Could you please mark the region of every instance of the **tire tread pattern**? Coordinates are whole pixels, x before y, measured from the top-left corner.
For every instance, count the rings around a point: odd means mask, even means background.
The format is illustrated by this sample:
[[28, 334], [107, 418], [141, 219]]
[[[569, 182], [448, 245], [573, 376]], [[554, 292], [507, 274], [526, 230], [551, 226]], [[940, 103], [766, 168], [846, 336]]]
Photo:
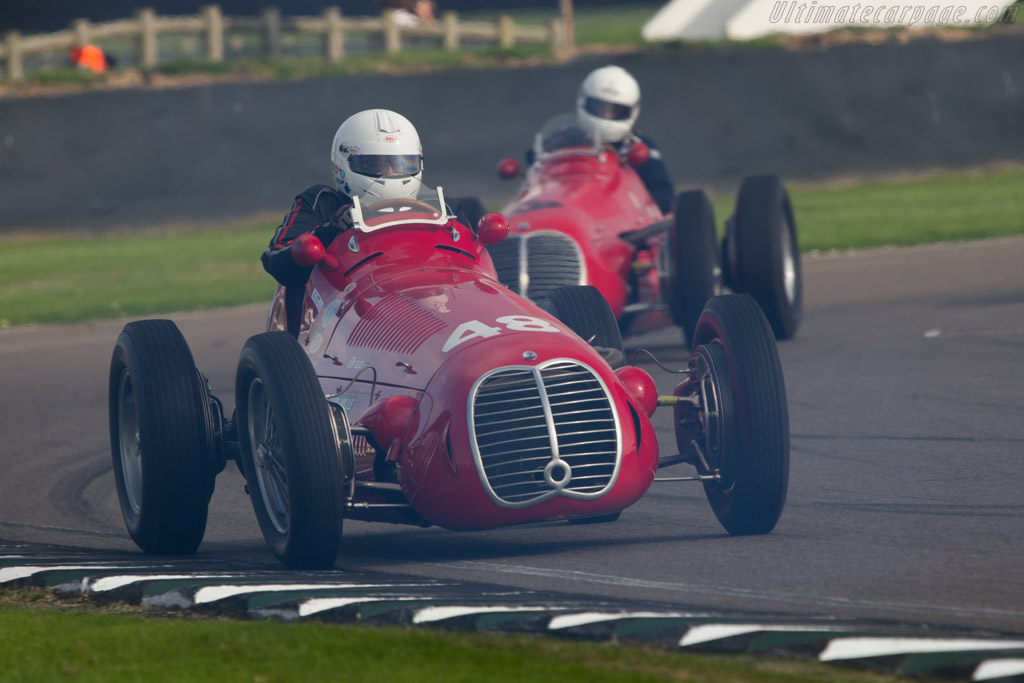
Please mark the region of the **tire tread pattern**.
[[127, 324], [119, 338], [112, 357], [110, 380], [110, 421], [112, 452], [116, 477], [121, 477], [117, 407], [121, 369], [128, 368], [135, 394], [142, 454], [143, 480], [142, 510], [135, 519], [123, 494], [121, 503], [130, 535], [145, 552], [153, 554], [193, 554], [205, 535], [211, 482], [204, 409], [205, 392], [200, 385], [193, 358], [186, 342], [177, 326], [171, 320], [143, 320]]
[[728, 506], [715, 507], [716, 484], [708, 483], [704, 485], [716, 515], [730, 534], [741, 535], [769, 533], [775, 526], [784, 508], [788, 488], [790, 444], [788, 406], [781, 364], [774, 336], [761, 308], [748, 294], [732, 294], [711, 298], [697, 326], [696, 339], [697, 344], [711, 344], [715, 338], [720, 340], [727, 359], [734, 394], [733, 399], [737, 432], [735, 461], [730, 465], [735, 484]]
[[669, 284], [669, 304], [674, 323], [683, 329], [685, 342], [691, 345], [697, 321], [707, 300], [715, 294], [715, 271], [719, 251], [712, 203], [702, 190], [690, 190], [679, 194], [676, 201], [673, 225], [669, 240], [671, 264], [671, 276]]
[[[793, 338], [799, 325], [802, 311], [802, 289], [800, 259], [796, 226], [788, 193], [780, 179], [773, 174], [745, 177], [737, 197], [734, 234], [736, 255], [736, 272], [730, 274], [738, 291], [749, 293], [762, 308], [771, 326], [774, 336], [781, 340]], [[781, 246], [784, 219], [789, 221], [797, 279], [795, 301], [791, 303], [785, 292]]]

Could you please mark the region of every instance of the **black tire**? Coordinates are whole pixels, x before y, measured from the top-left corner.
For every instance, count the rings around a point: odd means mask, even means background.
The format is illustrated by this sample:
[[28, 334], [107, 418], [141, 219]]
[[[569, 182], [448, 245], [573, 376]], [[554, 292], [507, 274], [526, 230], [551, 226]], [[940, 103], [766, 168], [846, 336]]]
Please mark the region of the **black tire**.
[[596, 287], [588, 285], [559, 287], [550, 291], [540, 307], [569, 327], [579, 336], [593, 345], [610, 351], [606, 358], [614, 368], [624, 363], [625, 354], [621, 331], [617, 320], [607, 301]]
[[733, 291], [749, 293], [758, 302], [765, 314], [777, 339], [783, 340], [792, 338], [798, 329], [802, 313], [802, 278], [797, 230], [788, 193], [780, 179], [775, 174], [745, 177], [738, 194], [734, 219], [728, 249], [735, 254], [734, 268], [730, 272]]
[[127, 324], [117, 340], [112, 356], [109, 379], [109, 422], [114, 475], [123, 518], [131, 538], [144, 552], [152, 554], [183, 555], [195, 553], [204, 536], [214, 475], [210, 440], [208, 396], [186, 341], [174, 323], [168, 320], [144, 320]]
[[785, 503], [789, 473], [789, 421], [785, 385], [775, 340], [765, 316], [755, 301], [745, 293], [713, 297], [708, 303], [697, 324], [691, 363], [699, 373], [706, 371], [715, 387], [713, 394], [718, 397], [717, 414], [707, 417], [703, 449], [711, 470], [721, 472], [721, 480], [704, 482], [706, 495], [717, 518], [731, 535], [766, 534], [775, 527]]
[[669, 235], [669, 273], [667, 297], [673, 320], [683, 330], [685, 343], [691, 344], [696, 324], [706, 301], [717, 293], [719, 272], [718, 265], [718, 249], [713, 208], [706, 194], [701, 189], [679, 193], [676, 201], [673, 225]]
[[283, 564], [293, 569], [329, 569], [335, 564], [341, 536], [343, 508], [342, 475], [337, 444], [326, 399], [308, 358], [293, 336], [285, 332], [275, 331], [251, 336], [242, 350], [236, 377], [236, 410], [241, 458], [250, 496], [260, 526], [270, 550]]
[[470, 223], [470, 227], [475, 231], [479, 220], [486, 213], [486, 209], [482, 202], [476, 197], [460, 197], [447, 200], [447, 203], [456, 215], [463, 214]]

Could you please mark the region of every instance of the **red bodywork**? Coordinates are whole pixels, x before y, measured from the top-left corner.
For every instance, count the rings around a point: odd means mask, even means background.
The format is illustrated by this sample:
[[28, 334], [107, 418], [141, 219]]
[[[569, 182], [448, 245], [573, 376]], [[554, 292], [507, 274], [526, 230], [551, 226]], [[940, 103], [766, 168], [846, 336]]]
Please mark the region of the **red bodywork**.
[[[671, 317], [661, 303], [662, 281], [667, 268], [658, 260], [664, 256], [666, 237], [665, 228], [672, 218], [662, 214], [629, 161], [642, 163], [648, 150], [642, 143], [623, 157], [609, 147], [596, 147], [592, 144], [558, 144], [536, 151], [536, 162], [529, 168], [519, 194], [501, 212], [508, 217], [513, 240], [492, 250], [501, 280], [535, 302], [543, 301], [546, 286], [565, 284], [583, 284], [595, 286], [604, 295], [617, 319], [625, 322], [623, 331], [638, 332], [672, 324]], [[572, 283], [560, 281], [552, 274], [538, 287], [532, 287], [536, 270], [532, 265], [552, 250], [546, 245], [516, 262], [512, 256], [506, 256], [514, 247], [512, 243], [543, 233], [556, 233], [566, 236], [576, 244], [584, 267]], [[628, 241], [619, 236], [641, 230], [659, 223], [663, 229], [651, 229], [650, 236]], [[513, 177], [505, 165], [515, 160], [505, 159], [499, 169], [500, 176]], [[528, 260], [531, 264], [524, 274], [521, 263]], [[515, 287], [517, 277], [522, 278], [521, 287]]]
[[[452, 529], [478, 529], [559, 518], [589, 517], [617, 512], [640, 499], [652, 482], [659, 461], [656, 438], [645, 408], [625, 387], [601, 356], [561, 322], [498, 282], [491, 258], [473, 229], [438, 214], [420, 201], [403, 210], [394, 199], [388, 212], [401, 211], [401, 221], [367, 207], [364, 227], [343, 233], [326, 248], [327, 258], [315, 267], [306, 288], [299, 342], [308, 354], [325, 393], [346, 411], [351, 424], [369, 428], [372, 440], [355, 436], [355, 497], [345, 516], [357, 519], [439, 525]], [[561, 462], [569, 462], [568, 451], [590, 447], [564, 443], [555, 407], [557, 366], [567, 360], [594, 397], [603, 391], [610, 418], [601, 424], [604, 447], [615, 433], [614, 471], [601, 491], [589, 492], [572, 489], [592, 468], [607, 470], [607, 465], [574, 465], [571, 473], [552, 461], [555, 447], [562, 449]], [[516, 410], [503, 411], [497, 398], [509, 386], [532, 392], [529, 377], [541, 378], [550, 407], [546, 438], [526, 430], [517, 447]], [[500, 458], [535, 458], [539, 468], [524, 486], [537, 493], [524, 504], [493, 492], [506, 475], [482, 473], [484, 458], [501, 472]], [[268, 329], [284, 328], [284, 292], [280, 289], [269, 314]], [[629, 254], [623, 252], [614, 265], [616, 275], [629, 268]], [[360, 507], [360, 503], [397, 502], [412, 507]], [[580, 445], [587, 437], [575, 433], [564, 440]], [[536, 407], [528, 397], [522, 410], [532, 415]], [[635, 180], [619, 171], [611, 182]]]

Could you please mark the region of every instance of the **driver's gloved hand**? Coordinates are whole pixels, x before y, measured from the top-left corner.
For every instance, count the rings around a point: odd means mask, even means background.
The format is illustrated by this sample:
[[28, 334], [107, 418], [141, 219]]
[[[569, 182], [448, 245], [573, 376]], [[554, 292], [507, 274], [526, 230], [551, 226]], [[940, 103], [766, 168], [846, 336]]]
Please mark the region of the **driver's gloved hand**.
[[313, 234], [316, 236], [326, 245], [330, 244], [338, 234], [352, 228], [353, 224], [350, 211], [353, 205], [350, 203], [339, 208], [328, 221], [318, 226], [313, 230]]
[[353, 224], [351, 215], [352, 203], [347, 203], [339, 208], [332, 216], [330, 224], [342, 232], [352, 228]]

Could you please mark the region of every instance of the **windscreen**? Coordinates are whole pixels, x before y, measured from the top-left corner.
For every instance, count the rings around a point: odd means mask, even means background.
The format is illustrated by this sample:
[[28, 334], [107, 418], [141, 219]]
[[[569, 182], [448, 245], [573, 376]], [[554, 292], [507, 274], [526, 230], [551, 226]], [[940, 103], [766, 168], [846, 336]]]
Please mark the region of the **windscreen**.
[[572, 113], [558, 115], [548, 120], [538, 132], [534, 151], [539, 155], [569, 148], [583, 148], [597, 149], [596, 141], [591, 134], [580, 127], [577, 115]]

